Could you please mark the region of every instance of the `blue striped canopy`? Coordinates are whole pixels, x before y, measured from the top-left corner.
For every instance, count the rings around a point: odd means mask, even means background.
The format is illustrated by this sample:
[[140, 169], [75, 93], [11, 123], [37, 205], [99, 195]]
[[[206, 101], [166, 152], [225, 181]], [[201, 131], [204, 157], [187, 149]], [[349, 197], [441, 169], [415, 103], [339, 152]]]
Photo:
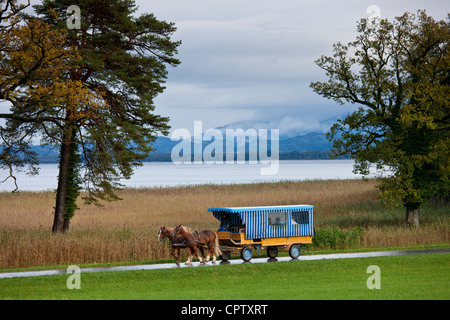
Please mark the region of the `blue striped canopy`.
[[230, 226], [241, 228], [245, 228], [246, 239], [262, 239], [279, 237], [312, 236], [315, 234], [314, 227], [314, 206], [310, 205], [289, 205], [285, 206], [240, 207], [214, 208], [208, 209], [208, 212], [212, 212], [214, 217], [222, 222], [222, 217], [225, 213], [230, 221]]

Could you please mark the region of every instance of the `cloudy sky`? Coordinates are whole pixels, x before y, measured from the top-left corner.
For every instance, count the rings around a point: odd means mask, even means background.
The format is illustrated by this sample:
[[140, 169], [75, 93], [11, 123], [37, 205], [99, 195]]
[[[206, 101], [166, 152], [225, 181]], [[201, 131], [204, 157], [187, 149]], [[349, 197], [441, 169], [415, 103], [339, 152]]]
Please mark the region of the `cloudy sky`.
[[363, 1], [359, 0], [327, 1], [273, 0], [141, 0], [137, 2], [142, 12], [153, 12], [158, 19], [175, 22], [178, 29], [173, 39], [183, 41], [178, 53], [182, 64], [170, 70], [165, 92], [156, 99], [157, 112], [170, 117], [172, 128], [192, 128], [194, 120], [202, 120], [204, 129], [232, 124], [244, 127], [279, 129], [283, 136], [313, 131], [326, 131], [332, 122], [354, 108], [353, 106], [340, 106], [312, 92], [308, 85], [313, 81], [325, 80], [325, 75], [313, 62], [323, 54], [330, 55], [333, 44], [339, 41], [346, 43], [355, 39], [357, 21], [376, 13], [367, 9], [372, 5], [378, 6], [381, 17], [391, 19], [402, 14], [406, 11], [415, 12], [419, 9], [424, 9], [435, 18], [444, 19], [450, 8], [449, 1]]
[[312, 92], [308, 85], [314, 81], [325, 80], [325, 75], [313, 62], [323, 54], [329, 55], [333, 44], [339, 41], [344, 43], [354, 40], [356, 33], [356, 23], [362, 18], [376, 13], [367, 9], [372, 5], [378, 6], [380, 17], [391, 19], [407, 11], [414, 12], [418, 9], [426, 9], [429, 14], [443, 20], [450, 8], [449, 1], [395, 1], [329, 0], [325, 1], [273, 0], [136, 0], [140, 12], [153, 12], [158, 19], [174, 22], [178, 29], [172, 39], [182, 41], [178, 57], [182, 63], [177, 68], [170, 68], [165, 92], [155, 100], [157, 114], [169, 116], [172, 129], [185, 128], [192, 131], [194, 120], [203, 120], [203, 129], [226, 126], [230, 124], [244, 128], [280, 129], [280, 133], [285, 136], [314, 131], [326, 131], [336, 119], [353, 110], [354, 106], [340, 106]]

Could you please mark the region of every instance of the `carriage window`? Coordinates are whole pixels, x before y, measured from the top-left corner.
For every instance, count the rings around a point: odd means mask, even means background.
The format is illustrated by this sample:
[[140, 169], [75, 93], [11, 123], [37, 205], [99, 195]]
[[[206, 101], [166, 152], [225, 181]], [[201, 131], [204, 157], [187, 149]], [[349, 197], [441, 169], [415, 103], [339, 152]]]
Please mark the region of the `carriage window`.
[[302, 211], [298, 212], [292, 212], [292, 216], [293, 222], [297, 223], [298, 224], [309, 224], [309, 211]]
[[286, 212], [269, 212], [268, 215], [268, 224], [269, 226], [278, 225], [286, 225]]

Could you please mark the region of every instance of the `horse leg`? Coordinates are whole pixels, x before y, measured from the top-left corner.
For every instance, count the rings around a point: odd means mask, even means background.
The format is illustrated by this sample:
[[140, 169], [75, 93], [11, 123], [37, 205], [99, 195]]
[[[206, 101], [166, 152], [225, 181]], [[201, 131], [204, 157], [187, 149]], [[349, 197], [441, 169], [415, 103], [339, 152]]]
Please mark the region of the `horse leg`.
[[186, 262], [185, 261], [185, 265], [190, 265], [191, 263], [190, 264], [192, 256], [192, 251], [191, 247], [187, 247], [188, 251], [188, 258]]
[[[205, 264], [209, 261], [211, 252], [210, 249], [208, 253], [205, 258], [205, 249], [207, 249], [203, 246], [205, 245], [200, 245], [199, 248], [202, 254], [203, 258], [203, 264]], [[200, 238], [199, 241], [204, 242], [204, 240]]]
[[[206, 257], [205, 261], [208, 262], [209, 262], [211, 251], [209, 247], [209, 251]], [[206, 249], [202, 248], [202, 252], [203, 251]], [[204, 254], [203, 255], [204, 257]]]
[[175, 255], [175, 247], [172, 246], [171, 250], [171, 254], [176, 260], [177, 258]]
[[177, 247], [176, 249], [177, 253], [176, 262], [177, 266], [179, 266], [181, 253], [180, 252], [180, 247]]
[[199, 247], [198, 248], [198, 249], [200, 252], [201, 257], [205, 260], [205, 249], [201, 246]]
[[209, 250], [211, 255], [213, 256], [212, 263], [214, 266], [216, 262], [216, 258], [214, 244], [210, 242], [209, 241], [208, 246]]
[[199, 256], [197, 250], [198, 250], [198, 246], [196, 245], [194, 245], [193, 248], [194, 250], [193, 251], [195, 255], [200, 262], [200, 264], [204, 264], [202, 257]]

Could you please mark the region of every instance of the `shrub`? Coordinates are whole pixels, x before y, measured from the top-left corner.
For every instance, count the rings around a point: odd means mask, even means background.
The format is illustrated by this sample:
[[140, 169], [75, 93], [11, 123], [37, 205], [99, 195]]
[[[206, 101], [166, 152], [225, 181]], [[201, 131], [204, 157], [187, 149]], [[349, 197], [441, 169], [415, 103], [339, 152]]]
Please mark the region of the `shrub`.
[[329, 227], [316, 229], [316, 233], [313, 239], [313, 246], [323, 249], [327, 249], [346, 248], [355, 246], [359, 244], [361, 237], [364, 233], [364, 229], [361, 227], [354, 227], [350, 229], [341, 229], [335, 226]]

